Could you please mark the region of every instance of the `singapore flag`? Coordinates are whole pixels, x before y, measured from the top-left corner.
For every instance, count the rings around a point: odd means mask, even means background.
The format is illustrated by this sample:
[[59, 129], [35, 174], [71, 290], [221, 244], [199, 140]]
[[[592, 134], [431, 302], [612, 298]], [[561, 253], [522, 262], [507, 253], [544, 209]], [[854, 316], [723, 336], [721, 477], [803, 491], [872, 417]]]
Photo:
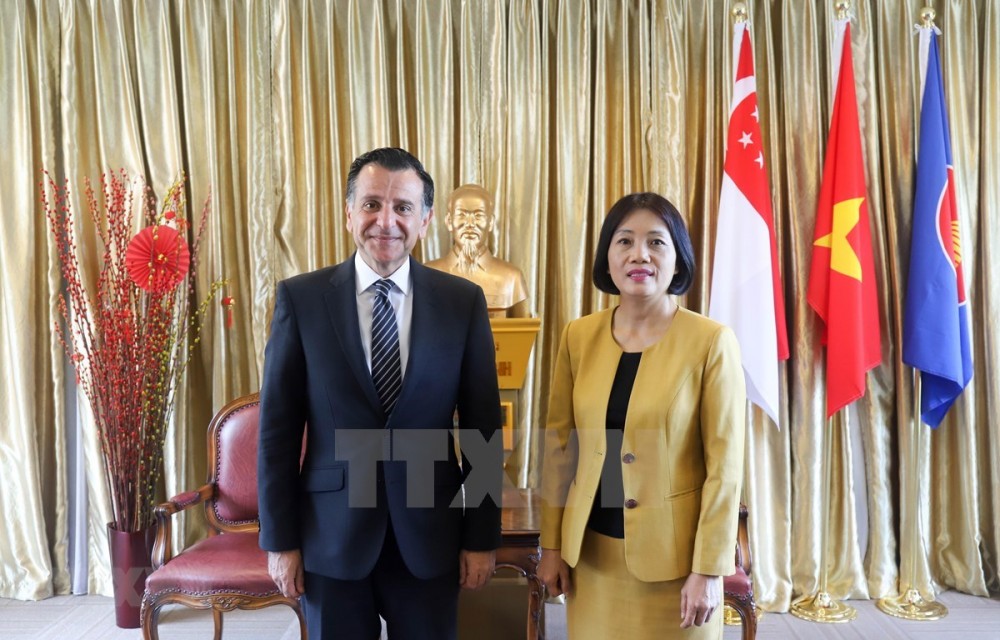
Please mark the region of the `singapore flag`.
[[745, 21], [735, 24], [733, 46], [735, 71], [713, 267], [709, 311], [709, 316], [733, 329], [739, 341], [749, 401], [761, 407], [779, 427], [779, 388], [778, 362], [789, 357], [781, 281], [778, 266], [771, 198], [761, 135], [750, 34]]

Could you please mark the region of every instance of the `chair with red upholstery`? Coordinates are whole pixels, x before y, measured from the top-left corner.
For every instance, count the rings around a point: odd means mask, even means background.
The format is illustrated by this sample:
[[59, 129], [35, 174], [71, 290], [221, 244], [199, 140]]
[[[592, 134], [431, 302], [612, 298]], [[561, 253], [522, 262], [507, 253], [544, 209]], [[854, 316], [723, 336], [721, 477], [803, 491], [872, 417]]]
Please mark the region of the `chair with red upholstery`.
[[731, 608], [738, 614], [742, 631], [742, 640], [756, 640], [757, 620], [751, 573], [751, 557], [748, 536], [748, 528], [747, 524], [748, 512], [746, 506], [741, 504], [739, 513], [738, 534], [735, 559], [736, 565], [736, 571], [733, 575], [724, 577], [724, 604]]
[[[158, 640], [157, 622], [160, 610], [165, 604], [178, 604], [197, 609], [212, 609], [216, 640], [222, 638], [222, 613], [238, 609], [256, 609], [281, 604], [291, 607], [299, 618], [301, 639], [307, 638], [303, 615], [297, 600], [282, 595], [267, 572], [267, 554], [258, 547], [257, 448], [259, 395], [255, 393], [228, 403], [213, 419], [208, 430], [209, 481], [199, 489], [181, 494], [156, 507], [157, 533], [153, 551], [153, 573], [147, 578], [141, 616], [144, 640]], [[203, 503], [208, 523], [208, 537], [189, 547], [176, 556], [172, 553], [170, 537], [172, 515]]]

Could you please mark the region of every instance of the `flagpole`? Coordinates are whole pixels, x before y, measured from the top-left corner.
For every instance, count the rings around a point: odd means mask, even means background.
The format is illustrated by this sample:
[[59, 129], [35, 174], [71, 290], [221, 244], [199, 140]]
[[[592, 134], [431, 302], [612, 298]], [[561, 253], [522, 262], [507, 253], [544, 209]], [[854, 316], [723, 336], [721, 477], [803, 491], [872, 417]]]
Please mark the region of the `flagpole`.
[[[830, 534], [831, 489], [833, 470], [833, 461], [832, 457], [834, 421], [832, 416], [828, 421], [825, 429], [822, 459], [824, 463], [821, 501], [822, 513], [824, 518], [821, 534], [819, 561], [819, 576], [818, 591], [812, 595], [801, 597], [791, 604], [790, 611], [794, 616], [814, 622], [829, 623], [845, 623], [854, 620], [857, 615], [857, 610], [842, 601], [834, 600], [828, 591], [828, 555], [827, 550]], [[848, 423], [847, 408], [840, 410], [841, 423], [846, 432]]]
[[906, 470], [907, 484], [906, 498], [910, 506], [900, 528], [901, 541], [905, 535], [908, 539], [909, 552], [904, 560], [899, 579], [900, 595], [881, 598], [876, 603], [878, 609], [887, 614], [904, 619], [917, 621], [942, 619], [949, 612], [944, 605], [937, 601], [925, 599], [915, 585], [919, 551], [922, 547], [919, 489], [919, 467], [922, 456], [923, 437], [921, 419], [921, 375], [919, 369], [913, 369], [914, 389], [914, 403], [910, 428], [910, 453]]
[[[790, 611], [794, 616], [814, 622], [829, 623], [845, 623], [854, 620], [857, 615], [857, 610], [843, 602], [833, 599], [828, 590], [829, 569], [828, 564], [828, 549], [830, 534], [831, 489], [833, 470], [833, 435], [835, 414], [831, 415], [826, 425], [821, 456], [823, 470], [821, 504], [821, 516], [823, 520], [821, 530], [818, 585], [817, 591], [811, 595], [803, 595], [791, 604]], [[838, 25], [850, 18], [850, 2], [840, 0], [835, 5], [836, 9]], [[840, 408], [839, 413], [841, 418], [840, 423], [846, 430], [848, 421], [846, 408]], [[837, 75], [840, 76], [839, 61], [835, 66]], [[829, 359], [831, 346], [827, 346], [827, 359]], [[840, 55], [838, 51], [836, 60], [840, 60]], [[824, 183], [829, 178], [824, 174]]]
[[[907, 457], [901, 456], [901, 462], [905, 461], [901, 470], [901, 478], [904, 484], [905, 509], [902, 514], [900, 530], [900, 546], [908, 552], [900, 555], [899, 595], [881, 598], [875, 603], [879, 609], [887, 614], [908, 620], [937, 620], [946, 616], [948, 612], [945, 606], [933, 600], [933, 589], [929, 599], [925, 599], [917, 587], [917, 579], [919, 556], [923, 548], [921, 505], [919, 483], [919, 471], [923, 455], [923, 445], [924, 437], [921, 412], [922, 396], [922, 380], [920, 369], [914, 366], [913, 373], [914, 394], [912, 416], [909, 426], [909, 449]], [[921, 9], [920, 17], [923, 30], [937, 30], [934, 21], [936, 14], [933, 8], [926, 6]], [[925, 32], [921, 37], [921, 68], [925, 66], [923, 47]], [[922, 91], [927, 92], [925, 75], [922, 75]], [[911, 261], [917, 259], [915, 253], [911, 253]], [[929, 59], [925, 62], [927, 67], [933, 62]], [[921, 95], [921, 111], [925, 96]], [[907, 363], [917, 365], [916, 361]], [[925, 142], [921, 140], [921, 148]]]
[[[740, 45], [736, 43], [735, 35], [736, 29], [741, 25], [747, 25], [749, 21], [747, 5], [742, 0], [733, 3], [730, 13], [733, 20], [734, 30], [734, 48], [732, 61], [734, 66], [730, 73], [735, 78], [739, 64], [738, 60], [741, 52]], [[743, 623], [740, 616], [730, 605], [725, 604], [723, 610], [723, 623], [731, 626], [739, 626]], [[752, 423], [753, 402], [748, 398], [746, 405], [746, 418], [745, 425], [748, 430]], [[723, 320], [723, 324], [729, 324], [734, 330], [739, 338], [741, 333], [738, 327], [734, 326], [730, 321]], [[755, 614], [758, 621], [762, 618], [763, 612], [759, 607], [755, 607]], [[746, 501], [747, 482], [744, 482], [741, 503]], [[713, 281], [712, 291], [715, 296], [718, 290]], [[736, 107], [733, 103], [730, 112], [730, 118], [732, 121], [732, 109]], [[724, 192], [719, 199], [724, 201]], [[713, 277], [719, 272], [715, 270]], [[735, 92], [735, 80], [733, 88]], [[733, 126], [731, 120], [729, 126]], [[710, 304], [710, 316], [712, 309]]]

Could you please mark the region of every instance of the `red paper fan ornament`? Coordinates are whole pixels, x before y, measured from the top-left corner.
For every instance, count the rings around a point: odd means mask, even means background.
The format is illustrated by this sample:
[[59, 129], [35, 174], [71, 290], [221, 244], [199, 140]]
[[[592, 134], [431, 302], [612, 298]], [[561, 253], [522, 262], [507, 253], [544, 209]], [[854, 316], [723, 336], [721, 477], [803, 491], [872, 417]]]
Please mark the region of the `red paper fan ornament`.
[[226, 328], [232, 328], [233, 324], [233, 307], [235, 304], [235, 299], [231, 296], [224, 296], [221, 300], [221, 304], [225, 309], [225, 324]]
[[168, 226], [161, 225], [146, 227], [133, 237], [126, 250], [126, 264], [131, 280], [138, 286], [147, 291], [167, 291], [178, 285], [187, 273], [190, 265], [190, 252], [186, 241], [177, 230]]

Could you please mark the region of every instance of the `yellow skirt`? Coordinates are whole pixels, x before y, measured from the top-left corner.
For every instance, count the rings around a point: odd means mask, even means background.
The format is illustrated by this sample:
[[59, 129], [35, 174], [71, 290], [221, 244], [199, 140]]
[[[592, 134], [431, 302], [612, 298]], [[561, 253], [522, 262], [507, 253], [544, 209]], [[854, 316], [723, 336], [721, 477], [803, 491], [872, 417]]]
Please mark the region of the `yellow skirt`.
[[606, 536], [587, 529], [584, 535], [579, 563], [571, 571], [573, 595], [567, 598], [567, 616], [568, 636], [570, 640], [721, 640], [723, 633], [721, 603], [708, 622], [700, 627], [680, 628], [680, 593], [686, 578], [664, 582], [643, 582], [631, 575], [626, 565], [623, 540]]

